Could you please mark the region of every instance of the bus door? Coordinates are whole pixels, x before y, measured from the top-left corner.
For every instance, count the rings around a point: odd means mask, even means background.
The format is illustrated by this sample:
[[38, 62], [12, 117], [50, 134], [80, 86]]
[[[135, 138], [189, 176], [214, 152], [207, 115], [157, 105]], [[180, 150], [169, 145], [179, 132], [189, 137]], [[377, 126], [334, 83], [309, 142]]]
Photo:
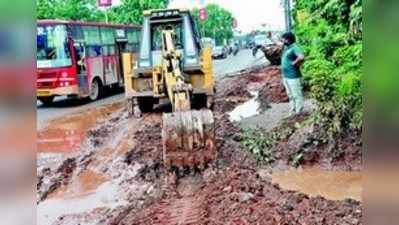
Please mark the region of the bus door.
[[85, 47], [83, 42], [74, 42], [73, 46], [76, 58], [77, 81], [79, 89], [79, 95], [81, 96], [85, 96], [89, 94], [89, 85], [87, 69], [86, 64], [86, 54]]
[[118, 61], [118, 70], [119, 72], [118, 77], [121, 85], [124, 81], [123, 76], [124, 73], [123, 68], [122, 53], [124, 53], [128, 52], [127, 45], [127, 40], [125, 39], [117, 39], [116, 42], [116, 53]]

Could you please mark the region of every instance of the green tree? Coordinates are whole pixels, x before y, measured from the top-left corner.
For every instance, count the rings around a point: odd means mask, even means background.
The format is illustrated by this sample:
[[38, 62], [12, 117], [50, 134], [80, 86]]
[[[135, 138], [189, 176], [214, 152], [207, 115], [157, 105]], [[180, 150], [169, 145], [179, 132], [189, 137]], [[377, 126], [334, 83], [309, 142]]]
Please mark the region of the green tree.
[[36, 9], [37, 15], [37, 19], [46, 19], [55, 18], [54, 13], [54, 0], [37, 0], [36, 4], [37, 6], [37, 11]]
[[170, 0], [122, 0], [121, 5], [114, 7], [109, 10], [109, 20], [116, 23], [127, 24], [142, 24], [143, 12], [144, 10], [153, 9], [159, 9], [166, 8]]
[[318, 108], [315, 114], [315, 122], [326, 128], [329, 139], [333, 138], [334, 134], [338, 134], [342, 131], [348, 129], [361, 129], [363, 116], [362, 87], [362, 0], [303, 0], [296, 1], [294, 13], [296, 22], [294, 29], [300, 43], [305, 50], [307, 57], [303, 70], [306, 79], [310, 87], [312, 97], [318, 101]]
[[94, 21], [99, 21], [104, 20], [104, 13], [98, 9], [96, 4], [96, 0], [37, 0], [37, 19], [58, 19], [71, 20]]
[[199, 9], [193, 9], [192, 14], [195, 20], [199, 26], [199, 29], [203, 36], [208, 37], [214, 38], [217, 45], [223, 44], [223, 40], [227, 40], [233, 37], [233, 26], [232, 28], [233, 17], [232, 13], [225, 9], [215, 4], [209, 4], [205, 7], [207, 12], [207, 18], [204, 22], [199, 20]]

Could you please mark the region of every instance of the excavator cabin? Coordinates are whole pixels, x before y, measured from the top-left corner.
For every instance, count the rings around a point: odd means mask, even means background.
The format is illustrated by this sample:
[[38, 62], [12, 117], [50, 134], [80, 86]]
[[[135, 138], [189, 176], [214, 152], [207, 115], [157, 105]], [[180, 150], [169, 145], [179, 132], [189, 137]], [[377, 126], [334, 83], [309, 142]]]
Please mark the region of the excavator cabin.
[[158, 103], [160, 99], [164, 99], [168, 98], [167, 94], [162, 81], [156, 70], [162, 66], [162, 32], [166, 27], [173, 28], [175, 35], [174, 44], [177, 52], [182, 56], [181, 65], [183, 75], [189, 82], [192, 86], [192, 98], [196, 98], [192, 102], [195, 108], [207, 107], [211, 107], [214, 93], [214, 85], [213, 68], [210, 48], [203, 48], [201, 45], [201, 37], [197, 27], [192, 18], [189, 10], [175, 9], [166, 9], [164, 10], [155, 10], [145, 11], [143, 20], [142, 35], [139, 52], [135, 59], [131, 59], [128, 55], [125, 61], [125, 68], [129, 68], [125, 74], [125, 83], [126, 97], [132, 99], [132, 103], [136, 102], [139, 108], [143, 112], [148, 112], [152, 111], [154, 104]]

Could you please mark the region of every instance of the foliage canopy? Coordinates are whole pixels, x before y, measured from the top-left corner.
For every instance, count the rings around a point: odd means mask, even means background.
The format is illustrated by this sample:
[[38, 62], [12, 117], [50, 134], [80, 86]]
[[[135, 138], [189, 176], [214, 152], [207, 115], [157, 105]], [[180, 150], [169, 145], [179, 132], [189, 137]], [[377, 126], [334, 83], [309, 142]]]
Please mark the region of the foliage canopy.
[[233, 17], [232, 13], [225, 9], [215, 4], [208, 4], [205, 8], [207, 12], [207, 18], [204, 22], [199, 20], [199, 9], [193, 9], [192, 14], [194, 19], [198, 25], [203, 37], [210, 37], [214, 39], [217, 45], [223, 44], [223, 40], [227, 40], [233, 37], [233, 29], [232, 25]]
[[[106, 17], [104, 10], [100, 10], [97, 6], [97, 0], [37, 0], [37, 19], [59, 19], [72, 20], [91, 21], [104, 22]], [[108, 17], [108, 21], [112, 23], [125, 24], [141, 24], [142, 20], [142, 14], [144, 10], [150, 9], [165, 8], [168, 4], [170, 0], [122, 0], [120, 5], [112, 7], [107, 10]]]
[[318, 108], [314, 118], [316, 123], [326, 127], [329, 132], [327, 133], [330, 138], [344, 129], [361, 129], [363, 116], [362, 85], [362, 0], [301, 0], [296, 2], [294, 11], [295, 19], [295, 32], [302, 47], [304, 48], [307, 58], [304, 68], [305, 80], [309, 84], [311, 92], [311, 97], [315, 98], [318, 102]]

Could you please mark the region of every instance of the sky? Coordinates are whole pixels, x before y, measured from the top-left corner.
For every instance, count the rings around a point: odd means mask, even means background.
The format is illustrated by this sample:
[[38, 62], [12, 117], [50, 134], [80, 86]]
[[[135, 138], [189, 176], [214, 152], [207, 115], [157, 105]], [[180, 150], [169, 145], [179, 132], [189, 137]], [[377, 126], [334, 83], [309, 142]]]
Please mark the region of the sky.
[[246, 33], [256, 29], [261, 28], [261, 24], [267, 24], [271, 29], [282, 30], [284, 27], [284, 17], [283, 8], [281, 4], [281, 0], [172, 0], [169, 6], [170, 8], [181, 7], [190, 9], [194, 7], [198, 7], [201, 6], [200, 2], [203, 1], [205, 5], [211, 3], [215, 3], [230, 11], [237, 20], [238, 22], [238, 29]]

